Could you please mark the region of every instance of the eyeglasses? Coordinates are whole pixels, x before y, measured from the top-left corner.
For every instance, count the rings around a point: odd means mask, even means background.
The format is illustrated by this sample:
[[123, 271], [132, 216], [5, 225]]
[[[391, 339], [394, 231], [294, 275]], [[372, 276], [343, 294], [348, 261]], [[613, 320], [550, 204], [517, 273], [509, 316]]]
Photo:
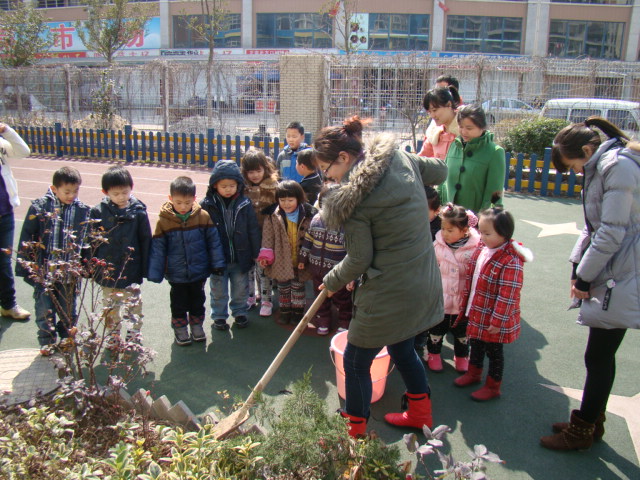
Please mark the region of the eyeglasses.
[[328, 167], [326, 169], [322, 170], [323, 175], [326, 177], [327, 177], [328, 172], [333, 165], [339, 158], [340, 157], [337, 157], [329, 163]]

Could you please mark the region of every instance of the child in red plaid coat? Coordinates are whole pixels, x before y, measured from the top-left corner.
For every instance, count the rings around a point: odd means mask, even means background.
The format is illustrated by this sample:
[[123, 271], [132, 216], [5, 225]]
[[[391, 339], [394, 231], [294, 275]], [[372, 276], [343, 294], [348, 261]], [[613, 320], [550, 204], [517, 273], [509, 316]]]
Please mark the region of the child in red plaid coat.
[[470, 395], [474, 400], [484, 401], [499, 397], [504, 365], [503, 344], [515, 341], [520, 334], [520, 293], [523, 281], [523, 262], [534, 260], [531, 251], [512, 240], [515, 225], [512, 215], [502, 208], [494, 207], [481, 212], [479, 220], [479, 229], [481, 241], [470, 261], [467, 271], [467, 279], [459, 316], [457, 322], [468, 319], [467, 334], [471, 348], [469, 370], [454, 381], [455, 385], [462, 387], [481, 382], [485, 353], [489, 360], [489, 367], [485, 385]]

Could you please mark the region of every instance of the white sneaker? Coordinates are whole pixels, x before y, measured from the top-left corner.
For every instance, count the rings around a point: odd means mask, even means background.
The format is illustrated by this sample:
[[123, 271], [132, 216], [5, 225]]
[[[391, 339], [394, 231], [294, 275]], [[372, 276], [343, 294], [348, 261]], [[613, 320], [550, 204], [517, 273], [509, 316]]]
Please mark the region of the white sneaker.
[[246, 303], [247, 305], [247, 309], [251, 309], [256, 305], [257, 301], [256, 297], [252, 295], [253, 296], [249, 296]]
[[2, 316], [11, 318], [15, 320], [27, 320], [30, 316], [30, 312], [29, 312], [16, 304], [10, 309], [0, 308], [0, 313]]
[[267, 317], [272, 315], [272, 309], [273, 307], [271, 302], [263, 301], [261, 305], [260, 313], [258, 314], [263, 317]]
[[328, 327], [318, 327], [316, 331], [317, 334], [320, 335], [326, 335], [330, 332], [329, 331]]

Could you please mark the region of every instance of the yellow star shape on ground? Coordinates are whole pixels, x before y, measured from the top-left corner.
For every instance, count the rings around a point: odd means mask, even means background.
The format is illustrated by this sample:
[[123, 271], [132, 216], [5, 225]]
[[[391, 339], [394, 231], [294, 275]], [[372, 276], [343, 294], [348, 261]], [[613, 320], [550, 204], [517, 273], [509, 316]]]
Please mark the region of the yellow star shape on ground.
[[527, 220], [523, 220], [523, 221], [541, 229], [540, 233], [538, 234], [538, 238], [543, 237], [565, 234], [579, 235], [581, 234], [581, 230], [577, 228], [576, 222], [565, 223], [559, 224], [548, 224], [531, 221]]
[[[617, 395], [610, 395], [607, 405], [606, 411], [613, 414], [625, 418], [638, 460], [640, 461], [640, 392], [632, 397], [621, 396]], [[545, 387], [556, 391], [576, 400], [581, 401], [583, 394], [583, 390], [563, 387], [552, 385], [540, 384]]]

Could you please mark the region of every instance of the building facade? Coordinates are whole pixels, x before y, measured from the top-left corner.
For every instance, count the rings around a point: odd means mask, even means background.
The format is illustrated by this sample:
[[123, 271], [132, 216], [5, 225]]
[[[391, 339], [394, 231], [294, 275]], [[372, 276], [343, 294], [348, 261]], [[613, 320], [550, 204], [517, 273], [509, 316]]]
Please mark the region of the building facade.
[[[420, 51], [435, 56], [478, 54], [570, 58], [584, 58], [635, 61], [640, 60], [640, 0], [496, 0], [402, 0], [391, 5], [382, 0], [338, 0], [334, 3], [323, 0], [229, 0], [222, 3], [227, 14], [216, 36], [216, 52], [237, 59], [267, 59], [284, 53], [315, 51], [354, 51], [381, 54], [396, 51]], [[208, 55], [208, 44], [189, 28], [190, 22], [203, 22], [200, 2], [163, 1], [153, 2], [155, 15], [145, 34], [130, 43], [121, 54], [125, 59], [141, 61], [162, 57], [201, 59]], [[85, 16], [79, 0], [31, 0], [40, 8], [46, 9], [52, 31], [60, 37], [53, 51], [55, 57], [79, 61], [96, 60], [74, 34], [73, 22]], [[0, 0], [0, 9], [7, 9], [11, 0]]]

